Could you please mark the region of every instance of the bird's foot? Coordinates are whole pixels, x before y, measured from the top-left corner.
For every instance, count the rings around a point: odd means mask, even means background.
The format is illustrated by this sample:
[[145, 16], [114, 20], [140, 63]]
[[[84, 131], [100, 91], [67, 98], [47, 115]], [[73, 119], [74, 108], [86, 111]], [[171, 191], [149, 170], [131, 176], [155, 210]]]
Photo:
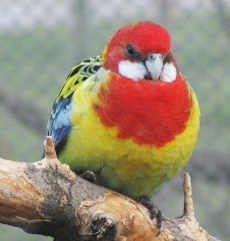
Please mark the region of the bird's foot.
[[163, 217], [162, 212], [154, 203], [149, 197], [145, 196], [144, 196], [140, 198], [139, 202], [149, 210], [150, 214], [150, 218], [153, 219], [155, 218], [157, 223], [158, 228], [160, 229], [161, 227]]
[[80, 177], [92, 183], [96, 183], [96, 174], [94, 172], [90, 171], [86, 171], [78, 175], [80, 176]]

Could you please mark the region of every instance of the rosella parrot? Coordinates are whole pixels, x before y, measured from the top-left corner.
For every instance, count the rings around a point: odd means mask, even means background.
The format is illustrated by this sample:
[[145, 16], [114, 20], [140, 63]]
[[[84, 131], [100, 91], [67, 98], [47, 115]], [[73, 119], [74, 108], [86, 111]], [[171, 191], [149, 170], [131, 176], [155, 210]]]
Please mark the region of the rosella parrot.
[[85, 60], [73, 67], [54, 103], [47, 129], [47, 134], [53, 137], [56, 150], [59, 160], [70, 165], [71, 169], [79, 173], [90, 171], [96, 174], [98, 184], [137, 199], [143, 196], [150, 196], [158, 190], [161, 184], [175, 176], [188, 162], [193, 152], [198, 135], [200, 122], [200, 112], [196, 96], [193, 90], [179, 71], [176, 61], [171, 52], [170, 34], [160, 25], [147, 21], [141, 21], [128, 24], [118, 30], [104, 48], [100, 55]]

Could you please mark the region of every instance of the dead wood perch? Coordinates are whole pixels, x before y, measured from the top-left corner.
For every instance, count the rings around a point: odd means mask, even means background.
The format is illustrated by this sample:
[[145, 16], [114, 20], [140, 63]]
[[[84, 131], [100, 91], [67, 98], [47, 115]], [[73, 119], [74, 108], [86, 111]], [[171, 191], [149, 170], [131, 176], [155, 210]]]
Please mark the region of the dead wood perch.
[[75, 175], [70, 169], [69, 166], [61, 164], [57, 159], [51, 137], [47, 137], [45, 144], [45, 159], [34, 163], [26, 163], [0, 159], [0, 222], [14, 226], [20, 227], [29, 233], [40, 234], [54, 237], [54, 241], [94, 240], [107, 241], [149, 241], [194, 240], [200, 241], [211, 240], [218, 240], [209, 235], [204, 229], [200, 227], [194, 215], [190, 177], [187, 173], [185, 174], [184, 189], [184, 215], [180, 218], [170, 219], [164, 216], [161, 230], [156, 226], [156, 221], [149, 218], [148, 210], [138, 203], [129, 198], [88, 182]]

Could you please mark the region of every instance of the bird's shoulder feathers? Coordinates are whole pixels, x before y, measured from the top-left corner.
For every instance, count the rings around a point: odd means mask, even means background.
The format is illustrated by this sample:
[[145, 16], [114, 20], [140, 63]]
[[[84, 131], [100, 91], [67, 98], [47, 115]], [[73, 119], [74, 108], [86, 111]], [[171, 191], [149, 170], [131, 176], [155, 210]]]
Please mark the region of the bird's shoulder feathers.
[[89, 58], [83, 61], [72, 68], [70, 73], [67, 77], [65, 82], [53, 105], [52, 111], [48, 122], [47, 127], [46, 135], [52, 136], [57, 154], [62, 148], [66, 142], [69, 133], [71, 128], [70, 114], [72, 107], [72, 97], [74, 93], [82, 83], [97, 72], [101, 67], [101, 57], [99, 54], [98, 56]]

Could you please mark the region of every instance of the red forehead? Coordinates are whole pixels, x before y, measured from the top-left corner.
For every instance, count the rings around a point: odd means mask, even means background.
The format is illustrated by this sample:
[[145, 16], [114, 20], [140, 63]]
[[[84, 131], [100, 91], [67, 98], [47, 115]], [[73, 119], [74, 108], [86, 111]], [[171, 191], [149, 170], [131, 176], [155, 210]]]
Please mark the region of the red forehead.
[[118, 30], [117, 32], [112, 39], [110, 43], [113, 45], [120, 45], [124, 46], [129, 43], [130, 44], [131, 44], [139, 51], [143, 54], [146, 54], [150, 52], [156, 52], [161, 53], [167, 55], [170, 50], [170, 37], [168, 33], [164, 28], [157, 24], [151, 22], [145, 21], [143, 22], [139, 22], [132, 24], [127, 25]]

